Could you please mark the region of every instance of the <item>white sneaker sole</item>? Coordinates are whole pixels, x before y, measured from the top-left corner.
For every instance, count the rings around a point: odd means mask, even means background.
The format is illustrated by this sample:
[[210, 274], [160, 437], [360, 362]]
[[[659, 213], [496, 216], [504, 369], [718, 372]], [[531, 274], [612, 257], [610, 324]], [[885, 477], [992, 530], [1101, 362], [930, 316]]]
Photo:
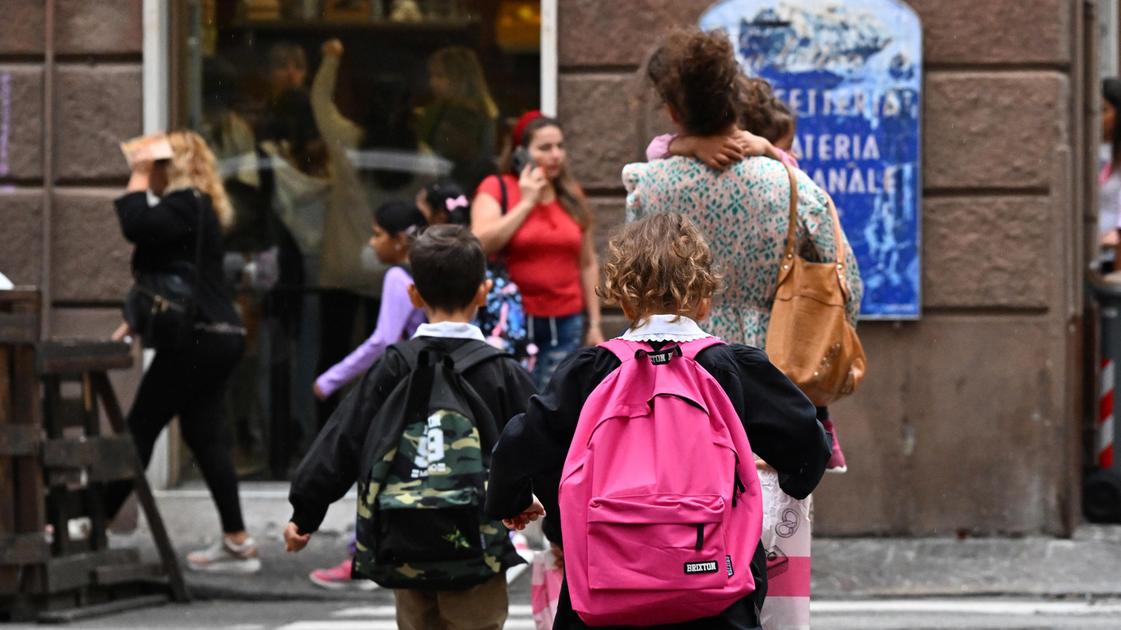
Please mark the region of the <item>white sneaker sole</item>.
[[190, 570], [202, 573], [227, 574], [251, 574], [259, 572], [262, 566], [259, 558], [251, 558], [244, 560], [225, 560], [202, 564], [192, 562], [188, 559], [187, 563]]
[[368, 591], [377, 589], [378, 585], [373, 581], [365, 579], [353, 579], [346, 581], [330, 581], [319, 578], [313, 574], [309, 574], [309, 580], [319, 587], [334, 591], [351, 590], [357, 590]]

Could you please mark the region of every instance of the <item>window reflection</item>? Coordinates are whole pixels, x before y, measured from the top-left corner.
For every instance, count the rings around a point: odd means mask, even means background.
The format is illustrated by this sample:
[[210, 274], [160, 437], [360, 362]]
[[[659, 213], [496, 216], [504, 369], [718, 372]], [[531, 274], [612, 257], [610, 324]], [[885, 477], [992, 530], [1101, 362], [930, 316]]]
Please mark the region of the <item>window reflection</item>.
[[174, 101], [180, 104], [180, 124], [199, 130], [215, 151], [236, 216], [227, 238], [226, 269], [249, 333], [249, 351], [234, 377], [226, 407], [235, 428], [239, 472], [248, 477], [285, 478], [338, 400], [317, 401], [311, 390], [316, 376], [343, 358], [374, 330], [385, 269], [368, 245], [374, 209], [390, 201], [414, 201], [425, 186], [443, 180], [469, 193], [494, 169], [507, 144], [509, 121], [538, 106], [540, 7], [537, 0], [187, 0], [179, 4], [181, 78]]

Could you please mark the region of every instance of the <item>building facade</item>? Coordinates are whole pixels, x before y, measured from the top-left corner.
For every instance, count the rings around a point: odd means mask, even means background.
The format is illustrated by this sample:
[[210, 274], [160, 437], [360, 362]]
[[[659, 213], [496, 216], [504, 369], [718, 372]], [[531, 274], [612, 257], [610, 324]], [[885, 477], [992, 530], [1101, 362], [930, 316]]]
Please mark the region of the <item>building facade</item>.
[[[815, 495], [819, 533], [909, 535], [1068, 533], [1078, 521], [1087, 407], [1093, 379], [1084, 279], [1096, 224], [1097, 56], [1096, 2], [1077, 0], [908, 0], [923, 22], [925, 73], [923, 133], [923, 318], [914, 322], [865, 322], [859, 329], [869, 357], [869, 375], [858, 394], [832, 409], [849, 461], [848, 474], [828, 477]], [[120, 235], [111, 203], [128, 175], [116, 143], [144, 130], [145, 3], [140, 0], [3, 0], [6, 25], [0, 39], [0, 269], [18, 284], [39, 284], [49, 298], [48, 334], [89, 336], [112, 331], [118, 321], [116, 307], [129, 285], [129, 248]], [[622, 164], [642, 159], [646, 141], [670, 127], [637, 72], [659, 34], [672, 26], [693, 25], [713, 0], [556, 0], [556, 18], [543, 9], [543, 30], [556, 29], [556, 110], [566, 125], [572, 163], [595, 208], [601, 236], [623, 220]]]

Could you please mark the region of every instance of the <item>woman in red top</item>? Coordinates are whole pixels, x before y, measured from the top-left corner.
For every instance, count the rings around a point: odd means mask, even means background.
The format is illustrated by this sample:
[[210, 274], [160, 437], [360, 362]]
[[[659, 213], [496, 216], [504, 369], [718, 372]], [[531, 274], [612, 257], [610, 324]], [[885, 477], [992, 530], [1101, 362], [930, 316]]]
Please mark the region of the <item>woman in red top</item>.
[[[592, 217], [581, 188], [567, 171], [563, 131], [558, 120], [538, 116], [514, 131], [514, 143], [528, 151], [532, 162], [516, 177], [509, 166], [503, 170], [509, 174], [488, 177], [480, 184], [471, 209], [471, 225], [488, 255], [504, 254], [511, 279], [521, 290], [530, 340], [539, 348], [533, 377], [542, 390], [558, 364], [584, 342], [591, 346], [602, 341], [599, 301], [595, 289], [599, 275], [592, 231]], [[506, 190], [506, 208], [502, 207], [502, 183]]]

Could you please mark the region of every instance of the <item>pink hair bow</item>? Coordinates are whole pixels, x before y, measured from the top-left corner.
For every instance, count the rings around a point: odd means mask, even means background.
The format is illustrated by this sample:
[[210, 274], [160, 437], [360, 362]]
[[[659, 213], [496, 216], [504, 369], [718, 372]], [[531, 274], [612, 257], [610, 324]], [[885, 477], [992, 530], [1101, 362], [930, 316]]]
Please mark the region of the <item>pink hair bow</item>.
[[457, 208], [467, 208], [469, 204], [467, 199], [463, 194], [453, 199], [449, 198], [444, 201], [448, 212], [452, 212]]

